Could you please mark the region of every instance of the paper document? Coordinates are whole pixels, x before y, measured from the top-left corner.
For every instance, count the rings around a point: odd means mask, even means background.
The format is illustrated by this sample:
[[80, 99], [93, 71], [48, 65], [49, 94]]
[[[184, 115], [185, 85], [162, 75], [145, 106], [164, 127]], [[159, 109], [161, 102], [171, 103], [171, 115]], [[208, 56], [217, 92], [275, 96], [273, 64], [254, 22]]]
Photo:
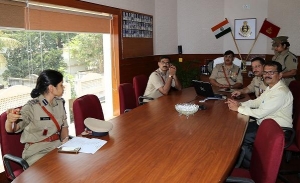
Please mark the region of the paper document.
[[75, 137], [60, 146], [57, 148], [64, 147], [79, 147], [81, 148], [79, 152], [84, 153], [89, 153], [93, 154], [105, 144], [107, 143], [107, 141], [99, 139], [93, 138], [92, 139], [81, 137]]

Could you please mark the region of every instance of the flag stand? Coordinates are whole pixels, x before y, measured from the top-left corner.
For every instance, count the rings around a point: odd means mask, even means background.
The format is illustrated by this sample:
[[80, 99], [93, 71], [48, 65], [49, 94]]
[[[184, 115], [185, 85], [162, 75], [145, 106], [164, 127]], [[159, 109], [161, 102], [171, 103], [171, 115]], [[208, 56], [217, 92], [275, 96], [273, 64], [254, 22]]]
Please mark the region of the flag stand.
[[[234, 40], [234, 36], [232, 32], [233, 31], [230, 31], [234, 42], [236, 47], [241, 60], [242, 60], [242, 58], [238, 47], [235, 39]], [[228, 21], [226, 17], [225, 19]]]
[[235, 39], [234, 38], [232, 31], [231, 30], [231, 34], [236, 47], [241, 60], [242, 60], [242, 58], [238, 47]]
[[251, 53], [254, 46], [260, 34], [260, 32], [259, 32], [256, 37], [254, 43], [253, 43], [251, 48], [245, 60], [247, 61], [248, 58], [250, 54]]

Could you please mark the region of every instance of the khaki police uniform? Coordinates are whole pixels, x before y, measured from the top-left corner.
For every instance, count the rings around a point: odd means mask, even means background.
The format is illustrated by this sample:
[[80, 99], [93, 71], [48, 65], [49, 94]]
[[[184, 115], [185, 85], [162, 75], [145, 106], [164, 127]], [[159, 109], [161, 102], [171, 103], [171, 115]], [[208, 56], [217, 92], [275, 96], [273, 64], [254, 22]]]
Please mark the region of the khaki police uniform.
[[258, 97], [266, 90], [267, 86], [263, 80], [262, 77], [255, 76], [252, 80], [250, 84], [247, 86], [247, 90], [248, 89], [250, 93], [253, 93], [254, 92], [256, 97]]
[[[209, 79], [214, 79], [219, 83], [223, 85], [228, 85], [228, 81], [231, 86], [237, 83], [239, 83], [243, 84], [243, 76], [242, 78], [240, 67], [239, 67], [234, 64], [229, 68], [226, 67], [224, 63], [220, 63], [222, 64], [217, 64], [213, 69], [212, 73]], [[223, 66], [226, 74], [226, 77], [224, 73], [223, 68]]]
[[[50, 142], [39, 142], [58, 132], [57, 128], [55, 124], [51, 119], [44, 111], [41, 106], [45, 106], [45, 107], [55, 118], [60, 126], [68, 127], [67, 120], [66, 112], [64, 108], [64, 100], [60, 98], [54, 98], [52, 104], [48, 103], [44, 96], [40, 94], [40, 96], [29, 101], [22, 108], [20, 112], [22, 117], [22, 119], [18, 124], [20, 128], [16, 133], [23, 131], [20, 139], [21, 143], [26, 143], [22, 156], [22, 158], [26, 160], [29, 166], [45, 155], [49, 152], [61, 145], [61, 141], [57, 140]], [[43, 134], [46, 130], [47, 132]]]
[[[163, 96], [163, 95], [159, 90], [159, 88], [164, 86], [169, 76], [169, 71], [165, 72], [167, 73], [165, 74], [160, 70], [162, 69], [157, 69], [156, 71], [152, 72], [149, 78], [146, 89], [144, 95], [144, 96], [154, 98], [154, 99]], [[175, 87], [175, 82], [173, 78], [171, 85], [173, 87]], [[145, 99], [144, 99], [144, 101], [149, 101]]]
[[[297, 57], [287, 49], [280, 53], [276, 52], [272, 59], [273, 61], [277, 61], [278, 62], [282, 65], [283, 73], [296, 69], [297, 69], [298, 61]], [[286, 36], [279, 36], [275, 38], [272, 38], [273, 41], [272, 46], [273, 47], [277, 46], [282, 43], [288, 43], [288, 37]], [[296, 79], [293, 77], [291, 78], [283, 78], [284, 81], [287, 86], [289, 86], [290, 82]]]
[[[272, 60], [275, 61], [279, 62], [282, 65], [283, 73], [292, 70], [297, 69], [298, 62], [296, 56], [289, 51], [289, 49], [285, 50], [280, 53], [277, 53], [277, 54], [273, 56]], [[293, 77], [291, 78], [283, 78], [287, 86], [288, 86], [291, 81], [295, 80], [295, 78]]]

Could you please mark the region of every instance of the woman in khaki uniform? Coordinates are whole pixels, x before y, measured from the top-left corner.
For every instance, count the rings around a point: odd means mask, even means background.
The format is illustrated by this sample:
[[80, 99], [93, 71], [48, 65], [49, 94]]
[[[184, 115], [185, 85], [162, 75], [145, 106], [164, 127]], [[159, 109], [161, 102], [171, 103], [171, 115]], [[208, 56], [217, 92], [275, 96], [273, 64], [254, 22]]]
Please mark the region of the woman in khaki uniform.
[[286, 85], [288, 86], [291, 81], [295, 80], [295, 77], [297, 73], [297, 67], [298, 63], [297, 58], [294, 54], [289, 51], [289, 48], [290, 44], [287, 39], [289, 38], [286, 36], [279, 36], [275, 38], [273, 38], [273, 42], [272, 47], [274, 47], [275, 53], [275, 54], [272, 59], [274, 61], [275, 61], [279, 62], [282, 66], [283, 70], [282, 75], [282, 77]]
[[37, 80], [36, 86], [31, 93], [32, 100], [28, 101], [21, 109], [9, 109], [7, 112], [7, 120], [5, 126], [7, 132], [13, 132], [18, 133], [23, 131], [20, 139], [21, 143], [25, 143], [25, 147], [22, 156], [22, 158], [26, 160], [29, 165], [31, 165], [46, 154], [56, 148], [64, 142], [68, 140], [68, 127], [66, 113], [64, 106], [64, 100], [60, 98], [63, 94], [64, 89], [63, 82], [63, 76], [61, 73], [54, 70], [45, 70], [40, 75]]

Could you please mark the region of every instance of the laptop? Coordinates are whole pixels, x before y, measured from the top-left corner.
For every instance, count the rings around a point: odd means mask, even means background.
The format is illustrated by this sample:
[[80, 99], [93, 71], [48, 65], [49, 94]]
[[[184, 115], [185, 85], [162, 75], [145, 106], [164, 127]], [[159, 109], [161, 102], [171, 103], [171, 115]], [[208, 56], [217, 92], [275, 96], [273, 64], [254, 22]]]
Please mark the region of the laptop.
[[193, 85], [198, 96], [202, 96], [207, 97], [210, 99], [226, 99], [226, 96], [224, 96], [220, 94], [215, 94], [213, 91], [211, 84], [209, 82], [205, 82], [196, 80], [192, 80]]

